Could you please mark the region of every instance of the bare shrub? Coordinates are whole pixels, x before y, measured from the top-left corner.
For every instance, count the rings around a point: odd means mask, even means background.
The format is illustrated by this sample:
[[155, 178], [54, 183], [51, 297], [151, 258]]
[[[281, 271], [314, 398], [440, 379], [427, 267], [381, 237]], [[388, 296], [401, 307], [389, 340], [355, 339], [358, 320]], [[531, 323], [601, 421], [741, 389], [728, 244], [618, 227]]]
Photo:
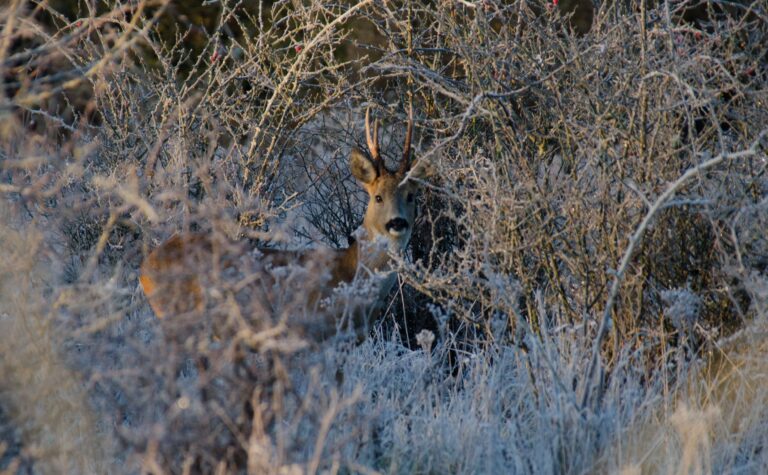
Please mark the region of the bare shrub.
[[[565, 17], [538, 2], [241, 2], [210, 2], [200, 11], [174, 1], [119, 2], [83, 2], [64, 11], [49, 3], [15, 1], [0, 8], [0, 186], [9, 225], [3, 232], [2, 295], [2, 362], [1, 424], [19, 427], [21, 441], [0, 463], [3, 469], [19, 460], [35, 470], [89, 471], [107, 467], [128, 472], [369, 473], [579, 472], [643, 468], [643, 433], [634, 427], [689, 428], [689, 418], [673, 416], [680, 392], [701, 374], [700, 392], [721, 388], [729, 397], [710, 405], [687, 401], [691, 410], [739, 421], [759, 413], [763, 393], [722, 381], [696, 366], [725, 337], [766, 317], [766, 238], [767, 12], [759, 2], [718, 10], [692, 24], [668, 2], [597, 3], [590, 33], [572, 36]], [[362, 144], [362, 115], [369, 106], [385, 123], [381, 152], [390, 162], [399, 152], [409, 103], [416, 110], [415, 157], [434, 172], [421, 197], [422, 210], [409, 251], [396, 258], [401, 281], [375, 331], [359, 346], [337, 337], [330, 345], [312, 345], [283, 318], [302, 307], [307, 276], [291, 266], [269, 290], [277, 317], [263, 326], [252, 325], [253, 296], [240, 285], [254, 275], [247, 266], [219, 276], [216, 263], [191, 267], [190, 272], [212, 272], [207, 319], [154, 318], [137, 284], [139, 264], [150, 250], [175, 233], [197, 231], [248, 247], [344, 246], [365, 205], [345, 169], [349, 149]], [[714, 421], [691, 438], [667, 446], [656, 468], [666, 471], [703, 456], [701, 470], [749, 469], [764, 436], [764, 424], [730, 424], [728, 432], [711, 434]], [[74, 454], [65, 431], [80, 429], [91, 451]], [[761, 355], [753, 340], [737, 352]], [[749, 372], [759, 377], [763, 365], [759, 357]], [[741, 446], [728, 440], [733, 433], [747, 438]]]

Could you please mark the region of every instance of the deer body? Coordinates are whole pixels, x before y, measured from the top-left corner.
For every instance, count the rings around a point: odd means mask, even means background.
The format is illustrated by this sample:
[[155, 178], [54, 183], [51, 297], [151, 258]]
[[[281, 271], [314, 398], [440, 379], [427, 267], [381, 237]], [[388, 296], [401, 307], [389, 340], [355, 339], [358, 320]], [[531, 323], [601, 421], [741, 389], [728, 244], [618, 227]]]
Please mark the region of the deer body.
[[[311, 340], [323, 340], [334, 335], [340, 326], [350, 327], [360, 338], [364, 337], [396, 280], [396, 276], [390, 267], [391, 253], [402, 253], [410, 239], [415, 218], [415, 196], [417, 185], [404, 177], [421, 175], [420, 169], [411, 170], [409, 157], [412, 116], [409, 124], [401, 165], [397, 171], [387, 170], [378, 150], [378, 132], [376, 123], [371, 137], [368, 113], [366, 116], [366, 135], [370, 156], [355, 148], [350, 154], [350, 170], [369, 194], [369, 202], [362, 226], [353, 242], [345, 249], [324, 248], [295, 251], [268, 249], [248, 249], [247, 244], [209, 235], [190, 233], [171, 237], [148, 255], [141, 266], [140, 283], [156, 316], [160, 318], [176, 315], [198, 315], [205, 311], [211, 296], [216, 296], [219, 277], [233, 270], [244, 276], [235, 287], [247, 294], [249, 319], [258, 321], [274, 311], [275, 287], [284, 286], [277, 293], [301, 292], [300, 305], [282, 311], [288, 323]], [[355, 283], [369, 279], [368, 293], [361, 296], [351, 292], [343, 298], [335, 298], [343, 285]], [[284, 277], [279, 268], [299, 268], [300, 272]], [[345, 315], [346, 321], [338, 320]]]

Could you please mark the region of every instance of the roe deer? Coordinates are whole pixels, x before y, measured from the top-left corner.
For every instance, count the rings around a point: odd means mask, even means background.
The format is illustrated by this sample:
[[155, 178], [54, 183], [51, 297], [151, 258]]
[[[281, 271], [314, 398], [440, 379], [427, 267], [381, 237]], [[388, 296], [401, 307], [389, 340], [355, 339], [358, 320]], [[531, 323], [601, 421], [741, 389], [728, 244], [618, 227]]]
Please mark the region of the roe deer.
[[[288, 325], [311, 339], [320, 341], [335, 335], [342, 315], [351, 317], [344, 323], [352, 328], [359, 338], [363, 338], [396, 280], [396, 275], [390, 269], [390, 253], [402, 252], [410, 240], [416, 212], [415, 195], [419, 184], [407, 178], [422, 178], [427, 168], [419, 162], [413, 167], [410, 159], [414, 112], [410, 109], [402, 159], [396, 171], [388, 170], [379, 151], [378, 122], [374, 122], [371, 133], [370, 111], [366, 111], [365, 126], [368, 154], [356, 148], [351, 149], [350, 170], [370, 196], [363, 224], [346, 250], [325, 248], [299, 251], [289, 251], [270, 249], [248, 249], [245, 244], [202, 234], [184, 234], [171, 237], [148, 255], [141, 266], [140, 283], [156, 316], [160, 318], [171, 315], [198, 314], [206, 308], [208, 297], [216, 295], [213, 275], [235, 267], [252, 284], [257, 280], [259, 285], [245, 286], [251, 304], [245, 317], [255, 322], [272, 312], [269, 303], [265, 303], [265, 288], [273, 289], [281, 284], [273, 272], [282, 266], [295, 265], [305, 272], [293, 290], [302, 293], [300, 306], [281, 313]], [[333, 291], [342, 285], [367, 278], [371, 280], [368, 297], [336, 300], [335, 305], [328, 305], [329, 298], [339, 294]], [[290, 293], [291, 289], [279, 289], [282, 294]]]

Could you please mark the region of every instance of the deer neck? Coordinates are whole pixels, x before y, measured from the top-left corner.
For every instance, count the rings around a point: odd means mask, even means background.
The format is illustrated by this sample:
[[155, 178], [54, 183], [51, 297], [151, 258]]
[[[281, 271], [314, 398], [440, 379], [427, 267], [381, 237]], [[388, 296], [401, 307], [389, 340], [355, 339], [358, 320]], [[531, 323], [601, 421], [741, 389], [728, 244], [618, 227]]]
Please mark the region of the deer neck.
[[[379, 314], [386, 299], [398, 278], [392, 268], [391, 252], [401, 252], [399, 245], [393, 249], [393, 242], [385, 236], [377, 235], [364, 225], [356, 234], [358, 240], [352, 245], [357, 247], [358, 264], [356, 274], [357, 278], [372, 279], [375, 283], [376, 291], [375, 300], [368, 312], [369, 319]], [[369, 320], [366, 328], [370, 328], [372, 321]]]

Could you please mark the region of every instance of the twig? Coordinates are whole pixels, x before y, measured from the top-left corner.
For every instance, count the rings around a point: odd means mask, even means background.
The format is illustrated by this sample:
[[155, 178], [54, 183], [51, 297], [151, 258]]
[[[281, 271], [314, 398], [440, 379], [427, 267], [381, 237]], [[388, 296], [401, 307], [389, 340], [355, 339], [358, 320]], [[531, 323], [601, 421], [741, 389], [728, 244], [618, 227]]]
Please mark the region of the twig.
[[584, 380], [584, 390], [580, 406], [584, 410], [589, 399], [595, 372], [601, 362], [600, 355], [600, 347], [612, 323], [611, 315], [621, 284], [623, 276], [638, 245], [643, 235], [656, 215], [673, 196], [692, 178], [709, 169], [726, 161], [747, 157], [755, 155], [762, 139], [768, 132], [765, 128], [747, 150], [725, 154], [720, 154], [715, 157], [689, 169], [675, 181], [671, 183], [663, 193], [656, 199], [635, 231], [629, 239], [629, 243], [624, 253], [618, 269], [615, 273], [600, 325], [593, 346], [587, 374]]

